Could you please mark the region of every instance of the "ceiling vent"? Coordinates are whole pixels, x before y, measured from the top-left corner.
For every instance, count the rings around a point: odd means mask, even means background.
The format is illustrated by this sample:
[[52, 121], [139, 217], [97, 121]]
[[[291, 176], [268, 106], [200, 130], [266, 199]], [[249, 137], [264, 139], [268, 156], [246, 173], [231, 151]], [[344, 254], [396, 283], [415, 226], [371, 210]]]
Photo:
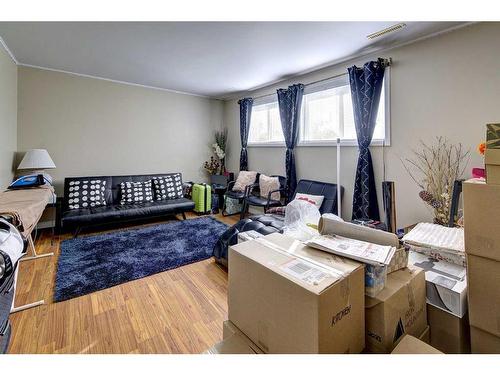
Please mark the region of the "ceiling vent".
[[372, 40], [393, 32], [399, 31], [408, 26], [404, 23], [400, 23], [395, 25], [394, 25], [376, 32], [368, 35], [367, 36], [368, 39]]

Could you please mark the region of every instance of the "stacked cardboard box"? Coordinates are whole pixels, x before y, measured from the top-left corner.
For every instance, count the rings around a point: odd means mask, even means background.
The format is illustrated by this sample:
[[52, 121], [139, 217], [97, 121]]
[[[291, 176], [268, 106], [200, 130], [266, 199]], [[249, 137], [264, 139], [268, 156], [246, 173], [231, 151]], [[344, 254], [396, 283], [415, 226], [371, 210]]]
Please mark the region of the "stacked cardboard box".
[[470, 340], [467, 311], [467, 289], [466, 268], [462, 266], [435, 259], [431, 257], [411, 250], [408, 263], [425, 271], [427, 308], [427, 316], [430, 329], [430, 344], [446, 354], [459, 354], [470, 353]]
[[405, 268], [388, 275], [385, 288], [374, 297], [366, 296], [365, 302], [366, 326], [366, 351], [373, 353], [390, 353], [402, 335], [409, 334], [416, 336], [425, 335], [427, 327], [425, 279], [423, 271], [417, 268]]
[[467, 253], [469, 318], [471, 327], [471, 353], [500, 353], [500, 213], [500, 184], [485, 183], [477, 180], [469, 180], [463, 185], [464, 201], [465, 248]]
[[363, 350], [365, 341], [364, 293], [364, 268], [362, 264], [308, 247], [298, 241], [277, 233], [229, 247], [229, 270], [228, 309], [229, 320], [265, 353], [359, 353]]
[[485, 157], [486, 179], [488, 184], [500, 184], [500, 124], [487, 124], [487, 137]]

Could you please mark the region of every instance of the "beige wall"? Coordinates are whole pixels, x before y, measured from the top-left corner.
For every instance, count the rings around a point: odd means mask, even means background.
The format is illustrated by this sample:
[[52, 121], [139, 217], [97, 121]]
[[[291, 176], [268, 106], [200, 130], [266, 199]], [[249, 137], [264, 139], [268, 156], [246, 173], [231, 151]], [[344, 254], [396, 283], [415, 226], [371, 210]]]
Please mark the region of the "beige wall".
[[[386, 170], [386, 179], [396, 182], [397, 219], [399, 227], [432, 218], [431, 213], [417, 195], [419, 190], [404, 170], [400, 159], [411, 156], [411, 148], [418, 148], [419, 139], [429, 143], [436, 136], [445, 136], [453, 142], [461, 142], [471, 150], [472, 157], [465, 175], [470, 176], [471, 167], [481, 167], [482, 159], [476, 152], [476, 145], [485, 139], [485, 123], [500, 121], [500, 50], [497, 46], [500, 39], [500, 23], [480, 23], [386, 52], [382, 57], [392, 57], [394, 62], [391, 73], [391, 146], [385, 148]], [[332, 182], [336, 181], [336, 152], [334, 147], [299, 147], [296, 151], [297, 174], [299, 178], [308, 178]], [[284, 148], [249, 148], [249, 168], [263, 172], [284, 174]], [[341, 156], [341, 183], [346, 189], [343, 210], [343, 218], [350, 218], [351, 214], [353, 185], [358, 152], [356, 147], [344, 147]], [[231, 151], [228, 164], [232, 170], [238, 170], [240, 145], [239, 134], [239, 111], [237, 103], [234, 99], [225, 103], [224, 121], [230, 132]], [[290, 83], [306, 83], [343, 73], [348, 65], [363, 63], [376, 55], [319, 71], [251, 93], [255, 96], [275, 92], [276, 87], [285, 87]], [[380, 191], [383, 178], [383, 147], [371, 147], [381, 208]]]
[[17, 67], [10, 57], [0, 44], [0, 189], [5, 189], [12, 180], [13, 176], [14, 159], [17, 148]]
[[214, 130], [221, 126], [223, 110], [222, 102], [205, 98], [122, 84], [33, 68], [19, 67], [18, 151], [22, 152], [32, 148], [46, 148], [58, 168], [49, 172], [55, 179], [56, 188], [60, 191], [65, 176], [138, 174], [182, 171], [184, 180], [200, 180], [206, 177], [201, 165], [209, 156]]

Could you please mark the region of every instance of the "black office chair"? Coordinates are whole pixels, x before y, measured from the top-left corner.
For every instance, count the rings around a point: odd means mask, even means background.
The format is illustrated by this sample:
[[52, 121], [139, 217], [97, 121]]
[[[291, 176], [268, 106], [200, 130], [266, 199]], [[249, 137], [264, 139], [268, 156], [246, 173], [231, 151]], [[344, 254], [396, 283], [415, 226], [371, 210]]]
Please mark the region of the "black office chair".
[[[287, 199], [286, 178], [283, 176], [273, 175], [269, 177], [278, 177], [279, 181], [279, 188], [275, 190], [269, 192], [267, 197], [260, 197], [259, 181], [258, 177], [256, 182], [248, 187], [246, 196], [243, 202], [243, 205], [240, 217], [242, 219], [244, 218], [250, 206], [262, 207], [265, 214], [270, 207], [276, 207], [283, 205], [282, 199], [285, 203]], [[272, 194], [280, 191], [280, 200], [275, 200], [271, 199]]]

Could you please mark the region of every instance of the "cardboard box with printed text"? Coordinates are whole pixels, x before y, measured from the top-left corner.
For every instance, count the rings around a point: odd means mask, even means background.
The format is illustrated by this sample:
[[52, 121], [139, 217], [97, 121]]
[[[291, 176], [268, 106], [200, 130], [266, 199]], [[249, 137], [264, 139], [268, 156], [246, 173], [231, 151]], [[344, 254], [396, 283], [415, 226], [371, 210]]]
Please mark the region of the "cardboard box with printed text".
[[366, 296], [365, 303], [366, 347], [367, 351], [375, 353], [390, 353], [399, 339], [406, 333], [419, 337], [427, 327], [426, 306], [426, 294], [424, 272], [417, 268], [406, 268], [388, 275], [385, 288], [375, 297]]
[[230, 321], [236, 326], [265, 353], [360, 353], [364, 347], [364, 266], [359, 263], [305, 246], [301, 242], [277, 233], [233, 246], [229, 250], [228, 314]]

